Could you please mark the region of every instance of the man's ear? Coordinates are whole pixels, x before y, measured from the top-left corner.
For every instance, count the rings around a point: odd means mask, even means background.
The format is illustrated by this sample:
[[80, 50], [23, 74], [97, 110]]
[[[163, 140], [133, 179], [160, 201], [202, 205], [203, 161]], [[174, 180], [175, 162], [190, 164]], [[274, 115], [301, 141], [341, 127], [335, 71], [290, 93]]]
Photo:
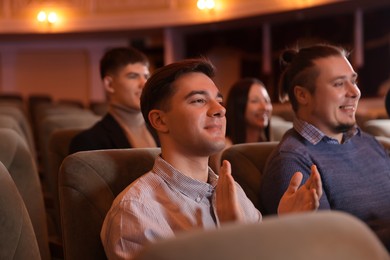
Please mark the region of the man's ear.
[[158, 132], [167, 133], [169, 130], [165, 120], [165, 112], [161, 110], [155, 109], [154, 109], [149, 112], [148, 117], [150, 123], [154, 129]]
[[112, 85], [113, 80], [111, 76], [106, 76], [103, 78], [103, 82], [104, 88], [106, 91], [106, 92], [110, 93], [114, 93], [115, 91], [115, 90]]
[[309, 92], [306, 88], [299, 86], [295, 86], [294, 89], [294, 94], [298, 103], [304, 105], [306, 105], [308, 103], [310, 96], [311, 96]]

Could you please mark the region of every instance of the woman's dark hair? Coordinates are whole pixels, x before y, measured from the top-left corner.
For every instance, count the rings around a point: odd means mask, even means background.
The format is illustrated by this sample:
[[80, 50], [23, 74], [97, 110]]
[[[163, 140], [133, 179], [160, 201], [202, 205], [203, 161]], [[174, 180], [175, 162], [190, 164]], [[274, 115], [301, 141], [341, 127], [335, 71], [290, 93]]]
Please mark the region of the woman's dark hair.
[[[232, 85], [230, 89], [227, 97], [226, 106], [226, 115], [227, 123], [226, 134], [232, 142], [233, 144], [246, 143], [246, 126], [247, 124], [245, 118], [246, 109], [248, 100], [248, 96], [250, 89], [253, 84], [257, 84], [265, 86], [259, 79], [255, 78], [243, 78]], [[268, 141], [270, 140], [270, 124], [265, 128], [265, 135]]]
[[123, 67], [127, 66], [129, 64], [141, 63], [148, 67], [149, 67], [149, 63], [148, 59], [145, 54], [134, 48], [130, 47], [118, 47], [109, 50], [106, 52], [100, 61], [100, 75], [102, 79], [108, 74], [112, 73], [113, 74]]
[[169, 110], [171, 96], [175, 93], [175, 88], [173, 85], [176, 79], [185, 74], [195, 72], [203, 73], [210, 78], [213, 78], [215, 73], [215, 69], [212, 63], [206, 59], [202, 58], [200, 59], [189, 59], [167, 65], [156, 70], [147, 81], [141, 95], [141, 111], [146, 122], [150, 126], [148, 115], [151, 110], [156, 109]]
[[315, 66], [314, 61], [318, 59], [333, 56], [347, 57], [348, 53], [343, 49], [332, 45], [322, 44], [318, 44], [313, 46], [300, 49], [288, 49], [283, 52], [280, 57], [280, 61], [283, 71], [280, 77], [279, 84], [279, 98], [281, 102], [289, 100], [295, 112], [298, 108], [298, 104], [294, 94], [294, 89], [297, 85], [306, 88], [313, 94], [315, 90], [315, 81], [319, 75], [319, 71]]
[[385, 97], [385, 107], [388, 117], [390, 117], [390, 89], [389, 89], [386, 94]]

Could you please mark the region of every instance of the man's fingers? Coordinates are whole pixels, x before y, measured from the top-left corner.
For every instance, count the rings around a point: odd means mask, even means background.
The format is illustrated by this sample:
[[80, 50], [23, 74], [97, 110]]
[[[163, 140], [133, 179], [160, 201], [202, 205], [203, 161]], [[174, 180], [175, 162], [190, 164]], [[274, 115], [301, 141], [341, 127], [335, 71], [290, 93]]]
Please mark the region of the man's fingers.
[[231, 165], [229, 161], [225, 160], [223, 160], [221, 168], [221, 172], [222, 170], [224, 174], [231, 175]]
[[317, 191], [314, 189], [311, 190], [312, 196], [311, 195], [312, 199], [311, 206], [310, 210], [317, 210], [319, 206], [319, 198], [317, 194]]
[[290, 193], [295, 193], [297, 190], [302, 181], [303, 177], [302, 173], [300, 172], [296, 172], [292, 177], [290, 181], [289, 188], [288, 186], [287, 192]]
[[322, 183], [320, 175], [316, 166], [317, 165], [312, 165], [311, 168], [310, 185], [310, 189], [315, 189], [318, 197], [320, 198], [322, 195]]
[[240, 207], [237, 200], [237, 196], [235, 184], [234, 180], [231, 174], [231, 165], [227, 160], [223, 160], [219, 175], [218, 183], [216, 189], [216, 195], [217, 203], [216, 201], [217, 213], [218, 217], [221, 222], [225, 222], [237, 220], [241, 219]]
[[231, 175], [231, 167], [230, 163], [226, 160], [224, 160], [220, 169], [218, 183], [217, 187], [218, 189], [217, 196], [218, 194], [222, 197], [224, 197], [230, 193], [230, 189], [233, 189], [234, 181], [232, 176]]
[[220, 179], [222, 176], [222, 178], [229, 174], [231, 174], [231, 168], [230, 164], [227, 160], [223, 160], [220, 170], [219, 175]]

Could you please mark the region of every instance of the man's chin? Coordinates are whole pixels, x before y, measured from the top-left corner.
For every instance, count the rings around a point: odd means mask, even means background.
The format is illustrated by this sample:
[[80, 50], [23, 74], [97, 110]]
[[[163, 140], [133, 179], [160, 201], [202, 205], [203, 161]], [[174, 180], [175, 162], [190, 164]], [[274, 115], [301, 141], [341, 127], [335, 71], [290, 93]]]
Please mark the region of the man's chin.
[[336, 132], [340, 133], [344, 133], [349, 131], [349, 130], [353, 129], [356, 123], [354, 122], [355, 123], [345, 124], [341, 124], [339, 125], [335, 128]]
[[215, 154], [221, 152], [225, 148], [226, 144], [225, 140], [221, 141], [214, 141], [213, 144], [211, 151], [211, 154]]

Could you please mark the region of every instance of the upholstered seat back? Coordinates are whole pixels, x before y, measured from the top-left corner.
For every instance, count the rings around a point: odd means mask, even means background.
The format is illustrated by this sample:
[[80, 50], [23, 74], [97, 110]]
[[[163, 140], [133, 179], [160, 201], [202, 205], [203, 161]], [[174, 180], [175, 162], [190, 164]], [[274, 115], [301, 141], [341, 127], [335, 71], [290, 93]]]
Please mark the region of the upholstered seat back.
[[227, 160], [231, 163], [232, 169], [232, 174], [234, 178], [242, 187], [248, 197], [259, 210], [261, 211], [259, 198], [261, 182], [264, 167], [268, 157], [274, 148], [277, 146], [278, 142], [274, 141], [275, 142], [263, 142], [255, 143], [237, 144], [230, 147], [223, 152], [221, 159], [223, 160]]
[[363, 128], [365, 131], [374, 136], [379, 136], [390, 137], [390, 119], [373, 119], [365, 122]]
[[49, 141], [51, 136], [55, 131], [63, 129], [85, 129], [90, 127], [98, 121], [101, 117], [93, 114], [92, 112], [83, 112], [79, 114], [64, 114], [60, 116], [54, 115], [50, 115], [40, 121], [40, 130], [39, 135], [41, 154], [43, 170], [43, 174], [45, 177], [45, 181], [44, 183], [50, 193], [56, 192], [50, 189], [53, 187], [50, 184], [52, 176], [48, 176], [50, 173], [50, 168]]
[[0, 128], [6, 128], [11, 129], [21, 136], [24, 141], [28, 144], [28, 140], [25, 134], [18, 123], [15, 118], [9, 115], [5, 115], [0, 113]]
[[54, 131], [51, 135], [49, 139], [49, 150], [48, 159], [49, 171], [46, 175], [48, 184], [50, 189], [53, 201], [54, 213], [54, 222], [57, 233], [61, 235], [61, 228], [59, 208], [58, 182], [58, 175], [60, 166], [63, 160], [68, 156], [69, 152], [69, 146], [71, 141], [74, 136], [84, 130], [82, 129], [62, 129]]
[[0, 160], [8, 170], [19, 191], [28, 211], [37, 239], [42, 259], [50, 259], [49, 244], [48, 233], [45, 209], [42, 190], [35, 161], [30, 152], [25, 141], [15, 132], [13, 130], [0, 128]]
[[133, 149], [100, 150], [79, 152], [66, 157], [61, 166], [59, 176], [59, 190], [61, 222], [65, 258], [74, 260], [81, 259], [85, 260], [92, 259], [106, 259], [100, 238], [100, 232], [104, 218], [109, 209], [115, 197], [127, 186], [137, 178], [151, 169], [155, 158], [160, 152], [159, 148], [139, 148]]
[[91, 125], [89, 119], [82, 120], [78, 118], [90, 118], [96, 116], [92, 111], [73, 106], [57, 104], [58, 103], [41, 103], [36, 105], [35, 112], [34, 111], [35, 124], [33, 124], [33, 129], [36, 134], [37, 144], [38, 150], [42, 150], [47, 147], [47, 141], [53, 131], [57, 129], [65, 128], [65, 126], [69, 128], [80, 127], [87, 127]]
[[34, 159], [37, 159], [36, 150], [36, 146], [31, 125], [26, 114], [20, 108], [2, 103], [0, 103], [0, 115], [4, 115], [12, 117], [16, 122], [16, 123], [22, 134], [25, 138], [30, 149], [31, 154], [32, 154]]
[[362, 222], [358, 219], [345, 213], [330, 211], [322, 211], [317, 213], [293, 214], [280, 217], [275, 216], [264, 218], [263, 223], [251, 224], [231, 224], [216, 230], [188, 232], [171, 239], [164, 240], [147, 246], [134, 260], [200, 260], [212, 260], [216, 259], [231, 260], [244, 259], [301, 260], [344, 260], [348, 259], [359, 260], [384, 260], [389, 259], [389, 255], [384, 247], [372, 231]]
[[0, 259], [22, 259], [41, 260], [38, 245], [30, 218], [22, 198], [19, 193], [17, 188], [8, 171], [4, 165], [0, 161], [0, 243]]
[[286, 132], [293, 127], [293, 122], [284, 120], [284, 119], [278, 116], [272, 116], [270, 124], [270, 130], [271, 128], [270, 136], [270, 140], [273, 141], [280, 141], [285, 133]]

